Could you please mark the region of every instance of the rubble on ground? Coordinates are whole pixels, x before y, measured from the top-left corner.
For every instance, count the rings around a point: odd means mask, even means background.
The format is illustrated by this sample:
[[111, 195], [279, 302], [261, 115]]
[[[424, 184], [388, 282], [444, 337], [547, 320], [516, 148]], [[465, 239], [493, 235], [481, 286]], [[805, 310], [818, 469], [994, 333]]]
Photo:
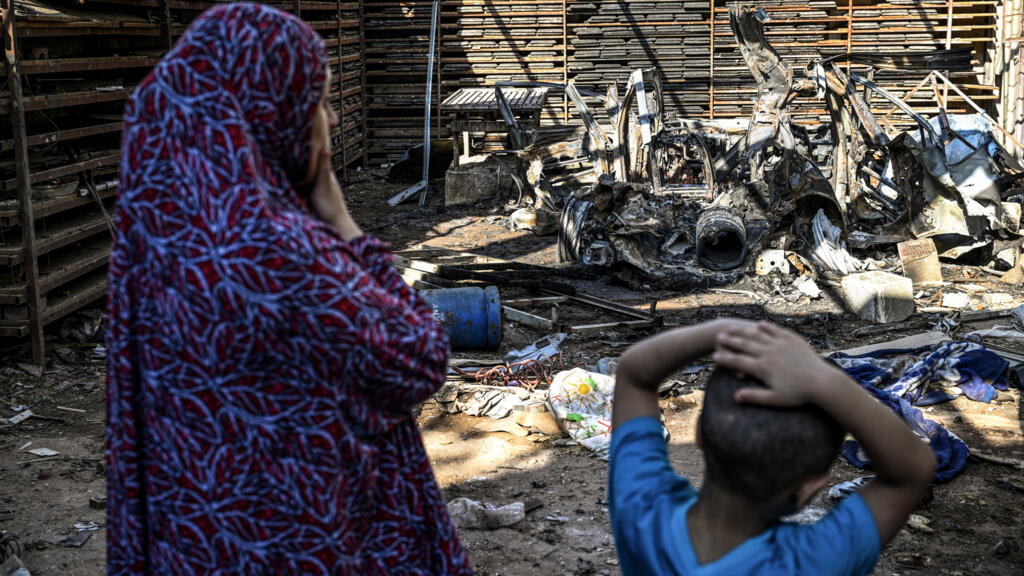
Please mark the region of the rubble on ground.
[[[850, 275], [876, 271], [912, 277], [915, 288], [943, 281], [940, 262], [974, 266], [1014, 286], [1024, 283], [1021, 256], [1022, 146], [1007, 152], [992, 136], [998, 125], [940, 71], [970, 69], [969, 48], [902, 54], [849, 53], [813, 61], [798, 75], [775, 51], [764, 35], [765, 12], [736, 5], [730, 7], [730, 25], [759, 92], [749, 121], [687, 119], [663, 107], [660, 76], [653, 70], [636, 70], [629, 78], [621, 95], [614, 85], [604, 95], [579, 89], [571, 83], [563, 87], [583, 126], [519, 126], [501, 91], [531, 83], [500, 83], [494, 91], [514, 149], [491, 155], [503, 166], [493, 172], [513, 175], [500, 195], [517, 197], [510, 227], [546, 234], [557, 230], [560, 259], [631, 276], [638, 270], [645, 283], [670, 288], [726, 284], [753, 273], [760, 255], [768, 250], [802, 262], [797, 268], [775, 267], [770, 290], [796, 299], [817, 297], [823, 283], [839, 284]], [[940, 113], [930, 119], [845, 65], [851, 63], [876, 69], [927, 75], [920, 85], [931, 83]], [[789, 116], [788, 105], [798, 95], [817, 95], [832, 120], [820, 125], [800, 125]], [[959, 94], [977, 114], [946, 114], [939, 88]], [[855, 311], [875, 321], [900, 321], [906, 315]], [[605, 122], [586, 101], [603, 100]], [[879, 103], [893, 107], [888, 115], [875, 115]]]

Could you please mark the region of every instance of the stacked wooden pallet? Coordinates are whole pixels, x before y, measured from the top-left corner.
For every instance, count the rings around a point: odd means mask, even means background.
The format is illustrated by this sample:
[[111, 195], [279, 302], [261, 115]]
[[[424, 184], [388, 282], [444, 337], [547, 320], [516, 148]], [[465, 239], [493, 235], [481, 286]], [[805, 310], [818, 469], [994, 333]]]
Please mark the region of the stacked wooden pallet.
[[[728, 20], [728, 3], [724, 0], [566, 0], [562, 3], [539, 0], [524, 2], [472, 0], [444, 0], [440, 52], [440, 99], [458, 87], [488, 85], [501, 80], [571, 80], [581, 87], [603, 93], [610, 84], [618, 85], [620, 94], [630, 73], [637, 68], [657, 68], [662, 75], [666, 110], [686, 117], [748, 117], [756, 95], [756, 85], [737, 48]], [[952, 79], [982, 105], [998, 97], [989, 65], [995, 40], [996, 3], [991, 0], [810, 0], [760, 0], [746, 4], [764, 8], [770, 18], [765, 25], [768, 39], [800, 79], [809, 61], [849, 51], [903, 52], [972, 46], [975, 56], [975, 70], [955, 73]], [[377, 18], [365, 22], [378, 68], [368, 82], [377, 110], [370, 141], [372, 156], [398, 155], [410, 144], [422, 141], [422, 113], [431, 2], [419, 0], [404, 2], [377, 0]], [[873, 78], [897, 96], [909, 95], [925, 74], [881, 70]], [[796, 99], [792, 108], [797, 122], [812, 123], [827, 119], [823, 104], [811, 96]], [[570, 105], [558, 119], [559, 90], [552, 90], [545, 119], [579, 122]], [[937, 112], [931, 86], [915, 92], [909, 101], [926, 113]], [[951, 91], [947, 107], [956, 113], [967, 108]], [[871, 102], [881, 114], [890, 110], [877, 96]], [[439, 119], [442, 137], [450, 119]], [[594, 101], [592, 110], [601, 116], [600, 107]], [[854, 72], [866, 73], [864, 67], [852, 66]]]
[[[563, 7], [561, 1], [541, 0], [445, 0], [440, 3], [434, 82], [431, 104], [436, 120], [431, 132], [434, 138], [449, 138], [452, 116], [438, 107], [441, 101], [461, 88], [488, 86], [507, 81], [534, 81], [564, 83], [564, 64]], [[367, 67], [369, 154], [378, 159], [395, 159], [409, 147], [423, 141], [423, 112], [427, 71], [432, 1], [397, 2], [390, 0], [366, 0], [364, 23]], [[563, 98], [560, 92], [550, 100], [544, 111], [544, 122], [551, 123], [563, 113]]]
[[369, 155], [374, 158], [397, 157], [409, 147], [423, 141], [423, 116], [432, 3], [428, 0], [397, 1], [393, 0], [363, 0], [363, 20], [366, 74], [366, 99], [365, 104], [367, 147]]
[[[361, 24], [362, 26], [361, 4], [358, 0], [322, 1], [277, 0], [260, 2], [298, 15], [311, 25], [324, 39], [327, 46], [333, 83], [330, 89], [330, 104], [339, 117], [339, 125], [331, 134], [334, 155], [333, 164], [347, 178], [349, 168], [365, 161], [364, 89]], [[174, 38], [178, 37], [193, 20], [206, 9], [220, 2], [214, 1], [189, 1], [162, 0], [167, 2]]]
[[[768, 0], [758, 3], [771, 18], [765, 23], [766, 36], [782, 57], [794, 70], [796, 78], [806, 78], [806, 65], [817, 58], [846, 52], [895, 53], [919, 52], [952, 47], [973, 47], [975, 52], [975, 70], [954, 73], [952, 79], [963, 86], [972, 99], [982, 102], [994, 99], [994, 87], [984, 81], [984, 61], [987, 49], [994, 40], [995, 20], [994, 3], [988, 1], [932, 0], [899, 0], [883, 3], [866, 0], [828, 0], [799, 4], [786, 0]], [[715, 2], [713, 100], [709, 113], [718, 118], [743, 117], [751, 113], [757, 90], [738, 51], [728, 20], [728, 9], [725, 3]], [[873, 80], [899, 98], [907, 96], [927, 73], [889, 70], [878, 70]], [[822, 102], [812, 97], [797, 98], [791, 107], [795, 120], [802, 122], [825, 121], [828, 117]], [[927, 116], [937, 113], [934, 94], [929, 84], [926, 90], [919, 90], [908, 102]], [[947, 108], [953, 112], [968, 111], [965, 103], [950, 92]], [[892, 107], [874, 95], [871, 100], [876, 113], [884, 115]], [[851, 70], [862, 75], [867, 74], [867, 67], [853, 65]], [[910, 119], [895, 117], [896, 122], [906, 124]]]
[[[13, 11], [19, 74], [13, 76], [5, 61], [0, 66], [8, 91], [0, 97], [0, 338], [31, 335], [37, 358], [41, 358], [44, 326], [104, 296], [111, 237], [110, 219], [117, 190], [121, 117], [126, 98], [197, 15], [217, 2], [165, 0], [93, 0], [86, 4], [73, 0], [2, 0], [5, 20]], [[267, 3], [298, 13], [326, 38], [336, 85], [331, 87], [332, 103], [344, 121], [333, 134], [338, 168], [361, 162], [364, 151], [362, 59], [359, 2], [286, 2]]]
[[647, 0], [620, 2], [604, 0], [570, 0], [567, 9], [570, 47], [569, 76], [578, 86], [601, 92], [609, 85], [617, 85], [621, 94], [629, 74], [639, 68], [656, 68], [663, 79], [665, 108], [687, 116], [700, 116], [706, 113], [709, 97], [710, 63], [710, 4], [706, 1], [673, 2], [665, 0]]
[[[500, 82], [534, 81], [560, 84], [564, 82], [563, 7], [561, 2], [549, 0], [531, 0], [526, 2], [513, 0], [498, 0], [491, 2], [476, 0], [449, 0], [443, 3], [442, 19], [440, 79], [442, 95], [450, 94], [463, 87], [491, 86]], [[541, 113], [541, 121], [547, 124], [560, 120], [563, 112], [563, 95], [558, 91], [551, 94]]]

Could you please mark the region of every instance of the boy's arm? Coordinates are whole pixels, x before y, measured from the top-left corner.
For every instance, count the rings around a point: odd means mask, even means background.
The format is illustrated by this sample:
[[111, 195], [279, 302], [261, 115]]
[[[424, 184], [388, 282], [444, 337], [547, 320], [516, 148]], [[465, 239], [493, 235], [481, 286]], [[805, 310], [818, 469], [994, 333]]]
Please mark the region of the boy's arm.
[[702, 356], [709, 354], [715, 349], [717, 335], [730, 327], [755, 326], [752, 322], [731, 319], [712, 321], [693, 326], [674, 329], [639, 342], [626, 351], [620, 359], [616, 373], [616, 385], [613, 406], [613, 429], [634, 418], [645, 416], [657, 418], [659, 414], [657, 389], [662, 382], [675, 371]]
[[933, 477], [936, 464], [932, 450], [911, 429], [890, 410], [872, 398], [842, 371], [820, 359], [801, 336], [765, 322], [754, 328], [744, 327], [721, 334], [714, 360], [729, 368], [750, 374], [765, 383], [767, 387], [747, 388], [737, 391], [737, 401], [772, 406], [796, 406], [809, 403], [817, 404], [851, 432], [871, 459], [877, 476], [859, 492], [874, 516], [882, 544], [886, 544], [894, 537], [917, 504]]

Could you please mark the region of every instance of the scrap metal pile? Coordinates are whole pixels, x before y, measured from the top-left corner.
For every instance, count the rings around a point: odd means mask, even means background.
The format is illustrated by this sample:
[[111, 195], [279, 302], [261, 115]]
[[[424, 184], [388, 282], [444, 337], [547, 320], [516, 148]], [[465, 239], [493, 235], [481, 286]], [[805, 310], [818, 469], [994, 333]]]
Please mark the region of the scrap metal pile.
[[[1022, 189], [1017, 185], [1024, 174], [1016, 159], [997, 143], [990, 130], [1000, 127], [940, 72], [971, 69], [971, 50], [945, 50], [892, 55], [850, 53], [810, 62], [800, 80], [765, 39], [765, 12], [734, 5], [730, 9], [730, 25], [759, 91], [750, 121], [684, 119], [662, 108], [660, 79], [652, 69], [634, 71], [621, 98], [613, 85], [605, 95], [585, 94], [604, 99], [608, 125], [600, 123], [572, 83], [564, 87], [583, 123], [582, 128], [551, 127], [520, 131], [510, 111], [503, 113], [523, 169], [516, 181], [536, 210], [558, 218], [560, 258], [596, 266], [639, 269], [650, 281], [674, 287], [728, 283], [755, 267], [794, 266], [806, 276], [839, 278], [862, 270], [895, 268], [895, 258], [856, 258], [850, 250], [866, 250], [878, 257], [905, 240], [932, 239], [939, 257], [1007, 270], [1019, 266]], [[941, 111], [948, 93], [957, 94], [979, 113], [972, 115], [940, 115], [929, 119], [844, 64], [927, 73], [917, 89], [934, 90]], [[831, 123], [805, 127], [792, 122], [787, 107], [798, 94], [816, 93], [831, 117]], [[893, 113], [914, 122], [911, 131], [896, 128]], [[894, 109], [880, 118], [872, 112], [871, 101]]]

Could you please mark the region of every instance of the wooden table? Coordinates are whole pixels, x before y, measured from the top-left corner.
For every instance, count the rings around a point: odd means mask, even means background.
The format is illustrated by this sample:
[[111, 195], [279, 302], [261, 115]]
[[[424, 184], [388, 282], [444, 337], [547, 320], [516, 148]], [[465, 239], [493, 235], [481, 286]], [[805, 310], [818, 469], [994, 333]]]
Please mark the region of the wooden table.
[[[455, 117], [452, 128], [455, 166], [458, 166], [461, 157], [469, 156], [472, 150], [471, 137], [479, 135], [485, 138], [485, 147], [488, 135], [502, 134], [499, 140], [503, 141], [507, 130], [507, 125], [502, 121], [494, 86], [484, 88], [462, 88], [451, 95], [441, 103], [441, 109], [453, 112]], [[547, 97], [548, 87], [521, 88], [517, 87], [502, 87], [502, 93], [522, 128], [534, 128], [539, 126], [541, 112]]]

